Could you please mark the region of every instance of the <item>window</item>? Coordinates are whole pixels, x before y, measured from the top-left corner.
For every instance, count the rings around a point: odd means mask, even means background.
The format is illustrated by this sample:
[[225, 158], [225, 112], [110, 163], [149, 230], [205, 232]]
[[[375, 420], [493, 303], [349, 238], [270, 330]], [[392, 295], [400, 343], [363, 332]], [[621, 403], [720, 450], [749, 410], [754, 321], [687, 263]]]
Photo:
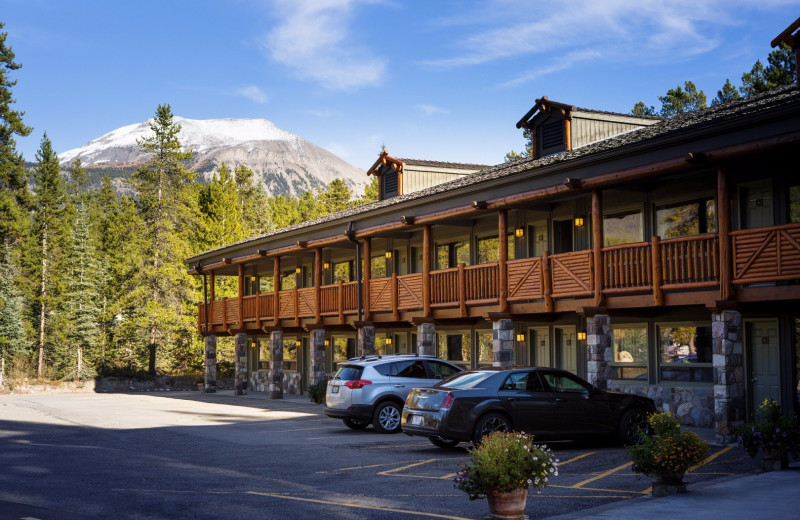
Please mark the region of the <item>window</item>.
[[431, 360], [427, 361], [428, 367], [434, 379], [445, 379], [459, 372], [451, 366], [441, 362], [437, 361]]
[[291, 270], [282, 272], [281, 277], [281, 290], [291, 290], [295, 288], [297, 284], [297, 276], [295, 270]]
[[471, 343], [470, 332], [454, 332], [446, 334], [437, 333], [437, 350], [439, 358], [459, 364], [465, 364], [469, 365], [471, 361]]
[[789, 186], [789, 210], [788, 223], [800, 223], [800, 185], [795, 186]]
[[689, 325], [678, 324], [674, 325], [662, 325], [658, 327], [660, 380], [667, 382], [700, 382], [709, 383], [713, 382], [713, 347], [711, 327], [707, 325]]
[[550, 389], [550, 391], [559, 392], [580, 393], [589, 392], [590, 388], [587, 387], [582, 383], [566, 374], [543, 373], [542, 375]]
[[442, 244], [436, 244], [436, 269], [445, 269], [455, 267], [460, 263], [470, 265], [469, 241], [458, 241]]
[[716, 216], [715, 201], [709, 198], [694, 201], [656, 207], [656, 234], [662, 238], [675, 238], [716, 232]]
[[522, 372], [520, 373], [511, 373], [508, 377], [501, 388], [503, 390], [512, 390], [532, 392], [541, 392], [545, 390], [537, 372]]
[[284, 345], [283, 352], [283, 365], [284, 371], [297, 371], [297, 338], [292, 338], [290, 339], [284, 339], [283, 344]]
[[478, 352], [478, 366], [484, 366], [491, 365], [493, 361], [493, 331], [478, 331], [476, 334], [477, 338]]
[[260, 277], [260, 282], [259, 289], [261, 293], [274, 293], [274, 278], [271, 274], [270, 276], [264, 276]]
[[269, 338], [257, 338], [258, 362], [258, 370], [269, 370], [270, 352], [271, 342]]
[[[497, 237], [484, 237], [477, 239], [477, 263], [479, 264], [494, 263], [499, 261], [499, 241]], [[507, 242], [508, 260], [513, 260], [515, 251], [515, 242], [513, 233], [507, 236]]]
[[647, 362], [648, 342], [647, 325], [612, 325], [612, 348], [613, 360], [611, 364], [614, 379], [625, 380], [642, 380], [647, 381]]
[[354, 261], [344, 261], [344, 262], [333, 263], [333, 283], [335, 284], [340, 281], [346, 283], [354, 280], [354, 276], [353, 271]]
[[374, 338], [374, 344], [375, 354], [383, 356], [392, 353], [387, 351], [386, 336], [380, 336], [376, 335]]
[[332, 336], [333, 354], [333, 361], [336, 362], [343, 361], [355, 357], [356, 353], [356, 341], [354, 337], [338, 336]]
[[260, 289], [260, 280], [258, 276], [252, 275], [250, 276], [245, 276], [244, 285], [244, 295], [246, 296], [255, 295]]
[[399, 361], [393, 364], [391, 375], [396, 377], [420, 379], [427, 379], [427, 374], [422, 360], [409, 360], [407, 361]]
[[370, 266], [372, 278], [383, 278], [387, 276], [386, 267], [386, 260], [385, 256], [375, 256], [371, 258]]
[[631, 243], [642, 242], [644, 234], [643, 217], [642, 211], [638, 210], [637, 211], [605, 215], [603, 218], [603, 246], [611, 246]]

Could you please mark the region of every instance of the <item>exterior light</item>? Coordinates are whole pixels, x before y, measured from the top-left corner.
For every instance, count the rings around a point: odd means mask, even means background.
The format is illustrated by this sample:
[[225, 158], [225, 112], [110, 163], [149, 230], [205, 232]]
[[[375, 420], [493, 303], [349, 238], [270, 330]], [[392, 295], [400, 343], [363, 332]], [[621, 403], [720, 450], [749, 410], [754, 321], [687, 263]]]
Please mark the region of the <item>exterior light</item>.
[[524, 235], [524, 229], [522, 228], [517, 228], [515, 231], [515, 236], [519, 238], [523, 237]]
[[385, 344], [387, 345], [391, 345], [392, 343], [392, 338], [389, 336], [388, 335], [385, 339]]
[[325, 339], [324, 342], [324, 346], [326, 347], [330, 346], [330, 341], [329, 339]]
[[296, 345], [297, 347], [301, 347], [302, 345], [302, 341], [299, 339], [296, 340]]
[[392, 252], [390, 251], [386, 251], [385, 254], [385, 258], [387, 259], [391, 259], [392, 257]]
[[251, 276], [250, 279], [251, 282], [255, 282], [256, 280], [256, 276]]
[[519, 343], [525, 342], [525, 335], [524, 333], [520, 333], [516, 335], [516, 338], [517, 342], [521, 342]]
[[574, 223], [575, 227], [582, 227], [584, 224], [584, 217], [580, 216], [576, 217], [575, 216]]
[[578, 332], [577, 335], [577, 339], [580, 341], [585, 341], [587, 338], [587, 333], [585, 332]]
[[301, 267], [297, 267], [295, 271], [297, 275], [302, 273], [302, 269]]
[[330, 268], [330, 263], [328, 262], [324, 262], [323, 264], [323, 268], [327, 270], [328, 269]]

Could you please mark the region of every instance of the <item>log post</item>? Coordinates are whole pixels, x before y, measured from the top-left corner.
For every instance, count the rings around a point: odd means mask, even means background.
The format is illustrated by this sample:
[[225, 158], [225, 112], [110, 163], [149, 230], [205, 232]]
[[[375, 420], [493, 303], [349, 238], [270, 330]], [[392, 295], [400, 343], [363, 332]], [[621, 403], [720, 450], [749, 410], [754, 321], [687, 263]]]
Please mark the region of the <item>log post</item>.
[[363, 241], [363, 263], [364, 265], [362, 283], [362, 298], [364, 313], [364, 320], [368, 322], [371, 318], [370, 307], [370, 290], [371, 268], [371, 237], [366, 237]]
[[602, 221], [602, 199], [600, 190], [592, 191], [592, 235], [593, 257], [594, 297], [594, 307], [600, 307], [603, 303], [603, 295], [602, 291], [605, 283], [602, 248], [604, 243]]
[[339, 279], [338, 284], [337, 290], [338, 296], [338, 300], [339, 320], [340, 324], [345, 324], [344, 311], [344, 307], [345, 303], [343, 281]]
[[398, 276], [396, 272], [393, 272], [392, 275], [391, 295], [392, 301], [391, 306], [392, 304], [393, 319], [398, 322], [400, 318], [399, 305], [399, 287]]
[[274, 317], [274, 322], [277, 327], [280, 323], [280, 288], [281, 284], [280, 269], [280, 256], [275, 256], [273, 261], [274, 297], [273, 305]]
[[732, 251], [730, 237], [731, 225], [730, 202], [730, 198], [725, 171], [720, 167], [717, 171], [717, 204], [718, 226], [718, 236], [719, 252], [718, 259], [720, 266], [720, 300], [725, 301], [731, 299], [733, 295]]
[[662, 288], [663, 282], [662, 263], [662, 259], [659, 236], [653, 236], [651, 240], [652, 271], [652, 279], [653, 301], [655, 306], [659, 306], [663, 305], [663, 293]]
[[238, 264], [238, 318], [239, 316], [238, 324], [239, 322], [238, 328], [243, 329], [244, 327], [244, 317], [243, 313], [244, 309], [243, 307], [244, 289], [245, 282], [244, 277], [244, 264]]
[[462, 317], [466, 317], [468, 314], [466, 303], [466, 280], [465, 263], [461, 262], [458, 266], [458, 298], [461, 315]]
[[215, 299], [215, 273], [213, 270], [209, 272], [209, 299], [212, 303]]
[[552, 276], [550, 257], [549, 251], [544, 251], [542, 257], [543, 282], [544, 288], [545, 312], [553, 312], [553, 299], [552, 295], [553, 291]]
[[315, 300], [315, 323], [321, 323], [321, 304], [322, 306], [321, 298], [322, 276], [322, 248], [315, 248], [315, 259], [314, 263], [315, 271], [314, 277], [315, 295], [314, 302]]
[[498, 213], [498, 223], [499, 247], [498, 256], [499, 298], [498, 300], [500, 312], [504, 313], [508, 311], [508, 280], [507, 271], [508, 251], [507, 228], [507, 209], [501, 209]]
[[431, 307], [431, 251], [432, 247], [431, 226], [427, 223], [423, 228], [423, 250], [422, 283], [423, 311], [424, 317], [430, 318], [432, 314]]

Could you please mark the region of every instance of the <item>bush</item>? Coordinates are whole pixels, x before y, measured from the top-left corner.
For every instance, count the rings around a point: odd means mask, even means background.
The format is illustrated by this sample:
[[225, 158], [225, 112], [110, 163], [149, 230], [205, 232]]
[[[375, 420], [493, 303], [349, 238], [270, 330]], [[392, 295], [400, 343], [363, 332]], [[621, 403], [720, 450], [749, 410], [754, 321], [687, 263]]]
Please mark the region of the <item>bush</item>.
[[780, 404], [772, 399], [765, 399], [756, 413], [754, 422], [747, 424], [738, 434], [738, 445], [745, 450], [748, 456], [755, 457], [760, 451], [775, 452], [783, 451], [797, 456], [800, 452], [800, 427], [797, 418], [784, 416]]
[[327, 378], [323, 378], [318, 382], [309, 386], [308, 390], [308, 394], [311, 401], [318, 404], [322, 404], [325, 399], [327, 387]]
[[643, 432], [639, 444], [627, 447], [627, 451], [633, 462], [632, 470], [637, 473], [653, 476], [669, 473], [683, 474], [691, 467], [701, 464], [705, 459], [709, 449], [709, 445], [695, 433], [681, 430], [679, 420], [668, 412], [652, 414], [647, 418], [653, 434], [649, 435]]

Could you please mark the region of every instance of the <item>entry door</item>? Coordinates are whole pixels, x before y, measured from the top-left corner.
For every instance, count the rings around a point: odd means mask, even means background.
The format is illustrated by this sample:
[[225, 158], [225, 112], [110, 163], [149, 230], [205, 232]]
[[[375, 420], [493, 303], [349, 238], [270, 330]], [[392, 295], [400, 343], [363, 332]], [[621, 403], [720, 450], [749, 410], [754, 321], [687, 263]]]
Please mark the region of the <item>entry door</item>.
[[409, 267], [407, 249], [403, 248], [401, 249], [395, 249], [393, 254], [394, 254], [395, 261], [394, 272], [400, 275], [404, 275], [409, 274]]
[[746, 185], [740, 188], [740, 195], [742, 211], [742, 229], [749, 229], [772, 226], [774, 222], [773, 217], [772, 189], [770, 180], [758, 183]]
[[310, 365], [309, 361], [310, 355], [310, 349], [309, 338], [302, 338], [302, 350], [301, 357], [299, 361], [301, 365], [301, 392], [305, 393], [309, 387], [309, 381], [311, 380], [310, 373]]
[[529, 329], [531, 356], [531, 366], [548, 367], [553, 367], [551, 354], [549, 332], [549, 327], [538, 327]]
[[573, 251], [573, 223], [571, 218], [566, 220], [558, 220], [553, 222], [553, 252], [556, 254], [569, 252]]
[[778, 323], [776, 319], [766, 321], [753, 321], [747, 323], [751, 384], [751, 410], [756, 410], [766, 397], [780, 402], [779, 350], [778, 331]]

